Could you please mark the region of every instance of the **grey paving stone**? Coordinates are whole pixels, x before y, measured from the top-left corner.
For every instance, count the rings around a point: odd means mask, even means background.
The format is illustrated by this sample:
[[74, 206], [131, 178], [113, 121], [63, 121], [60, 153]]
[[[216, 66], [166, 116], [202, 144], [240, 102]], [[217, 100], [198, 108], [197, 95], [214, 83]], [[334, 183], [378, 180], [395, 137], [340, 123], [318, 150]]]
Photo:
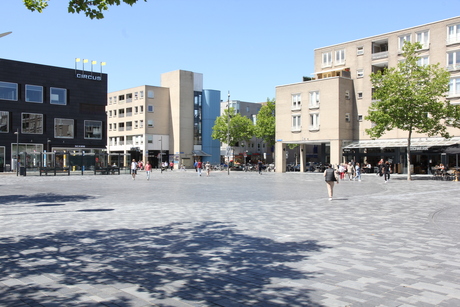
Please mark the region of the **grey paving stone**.
[[[262, 176], [246, 173], [213, 172], [210, 178], [198, 178], [194, 172], [156, 172], [150, 181], [130, 180], [130, 175], [49, 177], [0, 175], [0, 306], [121, 306], [350, 306], [458, 306], [460, 289], [460, 236], [455, 217], [460, 215], [460, 207], [457, 203], [459, 183], [418, 180], [408, 182], [397, 174], [387, 185], [373, 175], [365, 176], [361, 183], [345, 181], [335, 188], [336, 199], [329, 203], [322, 175], [313, 173], [267, 174]], [[443, 201], [439, 202], [439, 190], [443, 192]]]

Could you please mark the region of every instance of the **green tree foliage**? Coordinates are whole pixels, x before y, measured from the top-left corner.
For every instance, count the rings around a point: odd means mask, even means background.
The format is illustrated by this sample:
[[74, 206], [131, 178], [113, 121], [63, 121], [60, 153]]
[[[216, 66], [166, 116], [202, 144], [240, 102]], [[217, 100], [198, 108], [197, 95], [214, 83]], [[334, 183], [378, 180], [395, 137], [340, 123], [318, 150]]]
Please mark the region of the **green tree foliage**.
[[[404, 61], [399, 61], [398, 66], [371, 74], [371, 80], [374, 87], [373, 99], [375, 99], [371, 105], [365, 119], [374, 122], [374, 127], [365, 130], [372, 138], [379, 138], [387, 131], [398, 129], [408, 132], [407, 161], [408, 171], [410, 164], [410, 155], [411, 137], [413, 132], [422, 133], [432, 136], [441, 136], [448, 139], [450, 136], [447, 130], [447, 125], [458, 127], [460, 113], [458, 106], [451, 105], [446, 98], [449, 87], [449, 72], [440, 67], [439, 63], [434, 65], [417, 65], [418, 50], [422, 48], [420, 43], [407, 43], [403, 47], [403, 53]], [[411, 181], [411, 175], [409, 170], [407, 179]]]
[[270, 147], [275, 144], [275, 98], [271, 99], [267, 98], [267, 102], [262, 106], [257, 115], [257, 119], [254, 132], [256, 137], [261, 139]]
[[228, 146], [235, 146], [237, 143], [251, 139], [254, 134], [254, 126], [252, 122], [249, 118], [245, 117], [240, 114], [235, 112], [234, 108], [230, 108], [225, 110], [221, 116], [217, 117], [215, 123], [213, 127], [212, 138], [217, 139], [222, 143], [230, 144]]
[[[103, 19], [104, 17], [103, 12], [108, 10], [109, 6], [115, 5], [119, 6], [122, 2], [131, 5], [131, 6], [141, 0], [69, 0], [68, 11], [70, 13], [79, 13], [83, 12], [88, 17], [92, 19]], [[48, 0], [23, 0], [26, 7], [28, 9], [31, 11], [38, 11], [40, 14], [48, 5]], [[148, 0], [143, 0], [146, 2]]]

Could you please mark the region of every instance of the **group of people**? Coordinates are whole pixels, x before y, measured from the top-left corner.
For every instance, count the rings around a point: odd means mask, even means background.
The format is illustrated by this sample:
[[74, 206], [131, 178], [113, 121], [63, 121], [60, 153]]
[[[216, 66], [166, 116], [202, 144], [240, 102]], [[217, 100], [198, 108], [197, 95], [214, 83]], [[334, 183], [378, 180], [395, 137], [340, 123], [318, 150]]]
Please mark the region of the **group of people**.
[[195, 161], [194, 165], [195, 169], [198, 174], [198, 176], [201, 176], [202, 172], [202, 169], [205, 169], [206, 171], [207, 176], [211, 175], [210, 174], [211, 169], [211, 165], [209, 161], [208, 161], [205, 163], [204, 163], [199, 160], [197, 161]]
[[[152, 172], [152, 166], [148, 160], [145, 165], [142, 160], [137, 162], [136, 163], [136, 159], [132, 159], [130, 170], [132, 177], [133, 180], [135, 180], [137, 173], [138, 170], [144, 170], [146, 173], [147, 180], [150, 180], [151, 170]], [[161, 171], [162, 171], [168, 168], [168, 165], [172, 171], [174, 168], [174, 162], [171, 161], [169, 164], [166, 161], [162, 163], [161, 167]]]
[[[362, 171], [360, 163], [349, 162], [348, 164], [342, 164], [338, 166], [337, 170], [333, 168], [331, 164], [328, 164], [326, 170], [324, 171], [324, 175], [327, 186], [329, 200], [332, 200], [334, 184], [340, 182], [340, 180], [345, 180], [345, 176], [347, 176], [349, 181], [354, 180], [361, 181], [361, 177]], [[377, 175], [384, 177], [386, 183], [390, 179], [390, 175], [392, 172], [392, 166], [389, 161], [385, 161], [381, 159], [378, 164], [378, 170]], [[369, 165], [367, 167], [371, 168]]]

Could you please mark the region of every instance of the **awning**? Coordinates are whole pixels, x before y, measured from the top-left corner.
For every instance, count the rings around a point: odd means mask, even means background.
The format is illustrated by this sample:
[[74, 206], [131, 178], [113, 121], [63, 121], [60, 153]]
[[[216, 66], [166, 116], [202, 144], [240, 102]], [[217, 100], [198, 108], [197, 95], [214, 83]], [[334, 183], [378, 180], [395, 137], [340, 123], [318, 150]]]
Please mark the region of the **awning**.
[[192, 153], [195, 156], [212, 156], [208, 154], [203, 151], [199, 150], [193, 150]]
[[[402, 147], [407, 147], [407, 139], [388, 139], [386, 140], [365, 140], [354, 142], [348, 145], [343, 147], [343, 149], [366, 148], [379, 148]], [[450, 139], [438, 138], [417, 138], [411, 139], [411, 147], [427, 148], [439, 146], [449, 146], [457, 144], [460, 144], [460, 137], [454, 137]]]

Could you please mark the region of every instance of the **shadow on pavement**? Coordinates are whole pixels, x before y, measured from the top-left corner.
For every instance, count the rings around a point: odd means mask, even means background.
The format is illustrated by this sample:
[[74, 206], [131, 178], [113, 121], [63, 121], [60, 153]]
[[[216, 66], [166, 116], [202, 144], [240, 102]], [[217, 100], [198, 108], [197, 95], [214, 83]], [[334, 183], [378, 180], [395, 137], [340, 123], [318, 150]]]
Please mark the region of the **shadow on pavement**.
[[[319, 245], [314, 241], [280, 243], [269, 239], [250, 236], [238, 232], [233, 225], [219, 222], [200, 223], [175, 223], [160, 227], [140, 229], [127, 229], [99, 230], [80, 232], [65, 232], [0, 239], [0, 282], [7, 286], [0, 287], [1, 306], [18, 306], [22, 303], [55, 306], [140, 306], [147, 301], [158, 306], [174, 306], [171, 297], [187, 303], [208, 306], [317, 306], [322, 306], [310, 300], [310, 290], [301, 282], [314, 278], [314, 274], [296, 269], [313, 253], [329, 247]], [[98, 297], [99, 303], [93, 297]]]
[[40, 202], [49, 203], [67, 202], [76, 201], [83, 201], [95, 198], [93, 196], [81, 195], [61, 195], [50, 193], [41, 193], [43, 194], [27, 195], [8, 195], [0, 196], [0, 205], [9, 205], [29, 203], [42, 203]]

